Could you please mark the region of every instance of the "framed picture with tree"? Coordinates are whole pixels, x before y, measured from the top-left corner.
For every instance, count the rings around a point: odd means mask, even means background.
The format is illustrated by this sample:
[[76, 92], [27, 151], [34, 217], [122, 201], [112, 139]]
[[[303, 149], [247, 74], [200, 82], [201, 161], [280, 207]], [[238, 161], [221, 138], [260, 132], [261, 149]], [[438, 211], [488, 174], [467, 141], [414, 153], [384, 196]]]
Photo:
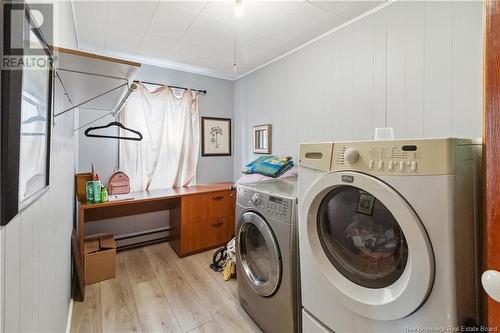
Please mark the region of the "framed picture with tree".
[[231, 119], [227, 118], [201, 117], [202, 122], [201, 127], [202, 133], [202, 156], [231, 156], [231, 139], [232, 135], [231, 130]]

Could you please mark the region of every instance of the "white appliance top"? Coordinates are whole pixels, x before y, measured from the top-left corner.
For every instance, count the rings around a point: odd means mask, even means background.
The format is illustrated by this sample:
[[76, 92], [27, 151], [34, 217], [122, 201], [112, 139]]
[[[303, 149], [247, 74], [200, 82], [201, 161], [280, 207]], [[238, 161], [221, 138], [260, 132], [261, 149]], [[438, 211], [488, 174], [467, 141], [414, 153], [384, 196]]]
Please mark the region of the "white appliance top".
[[252, 190], [271, 195], [281, 197], [292, 199], [297, 199], [297, 178], [291, 178], [289, 179], [275, 179], [263, 181], [252, 183], [237, 185], [240, 187], [244, 187]]
[[451, 174], [455, 172], [456, 155], [460, 146], [473, 146], [480, 147], [480, 140], [451, 138], [436, 138], [432, 139], [378, 140], [362, 141], [350, 141], [304, 144], [300, 144], [299, 162], [300, 166], [325, 171], [356, 171], [378, 175], [436, 175]]

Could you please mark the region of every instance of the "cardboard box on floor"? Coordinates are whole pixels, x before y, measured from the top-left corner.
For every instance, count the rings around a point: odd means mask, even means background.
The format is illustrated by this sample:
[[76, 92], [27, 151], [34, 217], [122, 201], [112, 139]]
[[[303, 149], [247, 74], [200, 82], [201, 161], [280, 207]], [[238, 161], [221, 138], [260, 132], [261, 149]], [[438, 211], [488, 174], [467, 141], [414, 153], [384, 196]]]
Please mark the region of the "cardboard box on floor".
[[85, 280], [85, 284], [87, 285], [113, 278], [115, 277], [116, 257], [116, 245], [112, 234], [98, 234], [85, 237], [84, 252]]

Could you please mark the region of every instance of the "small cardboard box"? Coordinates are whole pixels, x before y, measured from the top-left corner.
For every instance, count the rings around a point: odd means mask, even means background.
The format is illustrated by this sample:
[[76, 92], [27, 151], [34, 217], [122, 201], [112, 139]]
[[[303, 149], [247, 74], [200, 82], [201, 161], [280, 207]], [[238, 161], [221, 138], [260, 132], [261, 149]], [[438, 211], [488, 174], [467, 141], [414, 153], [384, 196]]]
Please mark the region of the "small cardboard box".
[[116, 245], [112, 234], [99, 234], [85, 237], [84, 252], [85, 284], [87, 285], [113, 278], [115, 277], [116, 257]]

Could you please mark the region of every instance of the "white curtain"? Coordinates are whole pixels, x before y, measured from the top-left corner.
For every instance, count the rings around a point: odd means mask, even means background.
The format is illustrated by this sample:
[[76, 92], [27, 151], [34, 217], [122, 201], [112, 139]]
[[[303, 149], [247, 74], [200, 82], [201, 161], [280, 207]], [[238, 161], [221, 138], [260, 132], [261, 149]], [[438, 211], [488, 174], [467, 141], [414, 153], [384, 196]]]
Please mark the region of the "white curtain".
[[[120, 120], [124, 126], [141, 132], [144, 140], [138, 141], [120, 140], [120, 169], [129, 176], [132, 191], [150, 190], [154, 189], [185, 186], [189, 184], [195, 177], [199, 150], [199, 133], [198, 94], [189, 90], [182, 90], [177, 94], [169, 87], [162, 87], [150, 92], [143, 84], [138, 84], [138, 89], [132, 94], [120, 115]], [[120, 130], [122, 135], [127, 135], [126, 131]]]

